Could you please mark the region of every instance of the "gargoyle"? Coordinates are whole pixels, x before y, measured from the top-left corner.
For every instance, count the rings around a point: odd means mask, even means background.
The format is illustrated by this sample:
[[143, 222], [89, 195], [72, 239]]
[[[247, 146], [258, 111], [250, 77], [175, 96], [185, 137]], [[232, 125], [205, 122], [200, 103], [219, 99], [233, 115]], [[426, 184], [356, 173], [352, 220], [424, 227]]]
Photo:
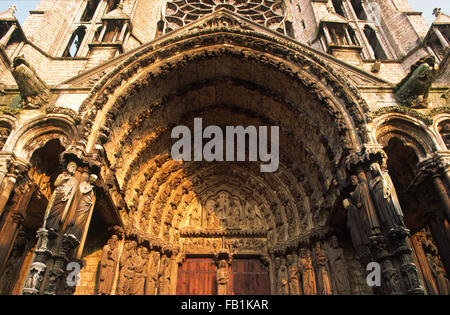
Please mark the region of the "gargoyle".
[[437, 66], [435, 63], [435, 58], [433, 56], [429, 56], [422, 58], [412, 66], [410, 73], [396, 86], [395, 93], [397, 99], [401, 105], [411, 107], [427, 107], [428, 103], [428, 94], [437, 72]]
[[13, 59], [13, 65], [12, 74], [17, 84], [23, 100], [23, 104], [22, 105], [24, 109], [37, 109], [48, 103], [48, 101], [51, 95], [51, 91], [42, 79], [38, 77], [36, 73], [24, 58], [23, 56], [19, 56]]

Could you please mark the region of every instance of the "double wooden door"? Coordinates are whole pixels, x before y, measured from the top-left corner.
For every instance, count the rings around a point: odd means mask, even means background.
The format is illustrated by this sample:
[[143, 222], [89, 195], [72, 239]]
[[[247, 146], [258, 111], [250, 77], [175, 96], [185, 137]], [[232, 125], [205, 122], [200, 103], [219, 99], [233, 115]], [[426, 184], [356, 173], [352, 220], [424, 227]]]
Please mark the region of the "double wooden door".
[[[270, 294], [269, 276], [268, 267], [263, 264], [259, 259], [233, 259], [230, 270], [228, 288], [228, 294], [233, 295], [263, 295]], [[213, 295], [217, 294], [216, 279], [217, 266], [212, 258], [189, 258], [179, 267], [177, 285], [177, 295]]]

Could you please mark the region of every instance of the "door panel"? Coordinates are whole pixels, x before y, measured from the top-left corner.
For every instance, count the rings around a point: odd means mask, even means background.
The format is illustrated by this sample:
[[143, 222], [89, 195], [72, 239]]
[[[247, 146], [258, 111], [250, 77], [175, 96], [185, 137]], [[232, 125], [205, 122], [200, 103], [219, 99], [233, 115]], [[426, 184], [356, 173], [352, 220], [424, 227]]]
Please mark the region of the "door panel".
[[179, 267], [177, 283], [177, 295], [212, 295], [216, 294], [216, 285], [215, 281], [216, 269], [213, 258], [187, 258], [182, 265]]
[[238, 295], [266, 295], [270, 294], [269, 276], [268, 267], [263, 264], [259, 259], [234, 259], [232, 263], [230, 276], [229, 289], [229, 294]]

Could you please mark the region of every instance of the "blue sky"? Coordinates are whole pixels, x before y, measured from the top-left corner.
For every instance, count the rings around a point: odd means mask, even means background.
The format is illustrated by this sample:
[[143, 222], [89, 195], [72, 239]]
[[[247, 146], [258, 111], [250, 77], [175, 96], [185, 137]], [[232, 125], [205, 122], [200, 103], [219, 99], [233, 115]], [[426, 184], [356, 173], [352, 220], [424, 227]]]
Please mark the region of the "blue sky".
[[[432, 15], [433, 8], [440, 7], [445, 14], [450, 14], [450, 0], [409, 0], [414, 10], [424, 12], [424, 16], [429, 24], [435, 19]], [[16, 16], [22, 24], [28, 13], [30, 10], [34, 10], [39, 2], [39, 0], [0, 0], [0, 12], [6, 10], [11, 4], [16, 4], [18, 11], [16, 12]], [[59, 1], [65, 1], [63, 0], [56, 0]]]

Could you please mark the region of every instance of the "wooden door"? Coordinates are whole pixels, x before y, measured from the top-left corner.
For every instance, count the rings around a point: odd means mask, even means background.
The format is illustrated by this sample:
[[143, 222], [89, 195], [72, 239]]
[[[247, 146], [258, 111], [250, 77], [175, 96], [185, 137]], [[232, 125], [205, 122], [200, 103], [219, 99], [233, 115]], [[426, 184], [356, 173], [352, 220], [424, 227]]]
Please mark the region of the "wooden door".
[[229, 284], [229, 295], [269, 295], [270, 293], [269, 274], [268, 267], [263, 264], [259, 259], [233, 259], [231, 269]]
[[187, 258], [179, 268], [178, 270], [177, 287], [177, 295], [216, 295], [216, 267], [212, 258]]

